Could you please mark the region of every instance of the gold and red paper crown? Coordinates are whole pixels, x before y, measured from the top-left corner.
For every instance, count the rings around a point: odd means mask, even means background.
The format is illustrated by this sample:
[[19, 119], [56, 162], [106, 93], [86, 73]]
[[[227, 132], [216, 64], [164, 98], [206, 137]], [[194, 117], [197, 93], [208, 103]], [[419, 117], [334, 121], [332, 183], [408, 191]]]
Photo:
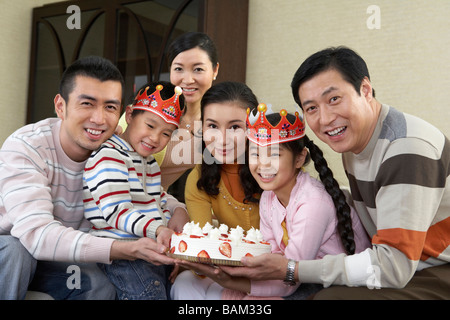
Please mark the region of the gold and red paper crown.
[[250, 115], [250, 109], [247, 109], [247, 136], [249, 140], [263, 147], [274, 144], [282, 143], [299, 139], [305, 136], [305, 125], [303, 121], [299, 116], [299, 112], [295, 112], [295, 123], [288, 122], [287, 116], [288, 112], [284, 109], [279, 112], [281, 119], [276, 126], [271, 125], [265, 116], [274, 113], [271, 108], [262, 103], [257, 106], [257, 115]]
[[160, 91], [163, 89], [163, 85], [159, 84], [156, 88], [155, 92], [148, 94], [148, 87], [138, 93], [133, 104], [133, 109], [145, 110], [153, 113], [161, 117], [164, 121], [168, 123], [173, 124], [178, 127], [182, 113], [179, 101], [179, 97], [182, 93], [182, 87], [176, 86], [174, 90], [174, 95], [170, 98], [166, 100], [163, 100], [160, 95]]

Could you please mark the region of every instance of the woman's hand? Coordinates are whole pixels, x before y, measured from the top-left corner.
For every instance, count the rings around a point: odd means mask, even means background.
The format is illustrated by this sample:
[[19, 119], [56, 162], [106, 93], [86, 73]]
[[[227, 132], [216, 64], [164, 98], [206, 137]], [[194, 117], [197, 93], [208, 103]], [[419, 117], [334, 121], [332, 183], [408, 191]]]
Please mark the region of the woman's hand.
[[169, 276], [169, 281], [173, 284], [176, 278], [180, 272], [180, 266], [177, 264], [175, 264], [173, 269]]

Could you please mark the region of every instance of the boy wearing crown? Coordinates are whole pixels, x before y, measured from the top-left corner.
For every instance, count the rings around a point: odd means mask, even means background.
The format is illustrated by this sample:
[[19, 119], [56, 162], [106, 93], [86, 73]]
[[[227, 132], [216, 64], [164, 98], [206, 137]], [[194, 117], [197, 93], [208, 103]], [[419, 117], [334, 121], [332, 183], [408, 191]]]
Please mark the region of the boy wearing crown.
[[[126, 108], [127, 129], [120, 135], [114, 135], [104, 143], [98, 150], [94, 151], [86, 163], [83, 181], [85, 216], [93, 225], [90, 233], [96, 236], [125, 240], [136, 240], [142, 237], [148, 237], [167, 245], [174, 230], [182, 230], [182, 226], [188, 221], [188, 216], [184, 205], [168, 194], [162, 189], [160, 168], [152, 155], [163, 149], [170, 140], [173, 131], [177, 129], [184, 105], [184, 100], [180, 89], [167, 82], [161, 82], [150, 85], [139, 91], [133, 104]], [[119, 299], [166, 299], [166, 285], [169, 274], [169, 266], [157, 266], [143, 260], [117, 260], [110, 264], [102, 264], [101, 267], [116, 287]]]

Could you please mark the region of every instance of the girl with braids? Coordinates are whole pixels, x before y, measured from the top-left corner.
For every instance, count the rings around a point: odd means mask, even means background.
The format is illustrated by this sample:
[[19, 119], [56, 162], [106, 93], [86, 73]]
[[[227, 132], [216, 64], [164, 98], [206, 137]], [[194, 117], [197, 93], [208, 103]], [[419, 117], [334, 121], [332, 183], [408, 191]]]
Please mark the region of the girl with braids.
[[[284, 109], [277, 113], [270, 113], [266, 105], [260, 104], [257, 109], [258, 113], [250, 113], [247, 120], [249, 145], [249, 170], [263, 191], [260, 201], [260, 229], [265, 240], [272, 244], [272, 254], [280, 254], [293, 261], [321, 259], [330, 254], [350, 254], [363, 251], [371, 244], [355, 212], [346, 202], [345, 197], [327, 164], [320, 149], [306, 136], [304, 124], [298, 115], [288, 114]], [[285, 297], [289, 299], [305, 299], [321, 289], [323, 285], [295, 283], [291, 277], [287, 277], [285, 281], [277, 280], [254, 281], [246, 278], [234, 278], [222, 272], [199, 265], [197, 270], [209, 276], [226, 289], [221, 292], [221, 299], [251, 299], [255, 297]], [[313, 178], [302, 169], [312, 159], [322, 183]]]

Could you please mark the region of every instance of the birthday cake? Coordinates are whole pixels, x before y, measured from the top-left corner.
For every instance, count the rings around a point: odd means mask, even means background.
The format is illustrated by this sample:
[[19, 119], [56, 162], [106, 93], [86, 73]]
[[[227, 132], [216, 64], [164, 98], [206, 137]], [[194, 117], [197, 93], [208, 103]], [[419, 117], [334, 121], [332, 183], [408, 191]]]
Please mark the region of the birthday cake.
[[263, 240], [261, 232], [257, 229], [252, 228], [246, 232], [239, 226], [229, 229], [227, 225], [222, 224], [219, 228], [215, 228], [208, 223], [201, 229], [198, 223], [190, 222], [184, 225], [182, 233], [174, 233], [171, 238], [169, 253], [172, 257], [183, 259], [195, 262], [209, 263], [227, 265], [233, 265], [237, 266], [241, 265], [240, 259], [245, 256], [257, 256], [262, 254], [271, 252], [271, 245]]

